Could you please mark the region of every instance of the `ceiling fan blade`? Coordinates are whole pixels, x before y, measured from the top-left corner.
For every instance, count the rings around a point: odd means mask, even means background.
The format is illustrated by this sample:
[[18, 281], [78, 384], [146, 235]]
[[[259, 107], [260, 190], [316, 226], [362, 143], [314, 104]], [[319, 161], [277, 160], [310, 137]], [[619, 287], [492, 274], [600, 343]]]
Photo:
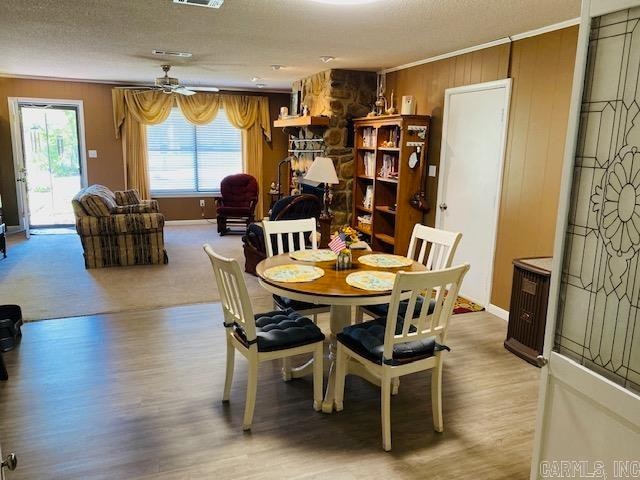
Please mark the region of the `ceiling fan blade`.
[[173, 92], [176, 93], [187, 96], [195, 95], [196, 93], [195, 91], [189, 90], [189, 89], [185, 87], [179, 86], [180, 87], [173, 88]]
[[197, 91], [210, 92], [218, 92], [221, 90], [217, 87], [210, 86], [210, 87], [205, 86], [199, 87], [201, 86], [191, 86], [186, 88]]
[[129, 86], [117, 86], [113, 88], [117, 89], [136, 90], [152, 90], [157, 88], [153, 86], [137, 85], [131, 85]]

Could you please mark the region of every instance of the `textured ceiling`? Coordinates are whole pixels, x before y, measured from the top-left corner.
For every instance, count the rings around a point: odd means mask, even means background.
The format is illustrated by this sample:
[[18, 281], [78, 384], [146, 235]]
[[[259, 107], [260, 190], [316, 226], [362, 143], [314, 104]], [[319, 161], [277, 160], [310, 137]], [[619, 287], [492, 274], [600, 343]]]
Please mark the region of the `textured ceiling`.
[[[0, 74], [38, 76], [126, 82], [148, 82], [162, 73], [159, 67], [164, 59], [150, 55], [153, 49], [193, 52], [192, 59], [171, 59], [172, 74], [188, 85], [252, 88], [251, 76], [262, 77], [268, 89], [289, 89], [292, 81], [329, 67], [374, 70], [395, 66], [487, 42], [570, 19], [579, 16], [579, 0], [380, 0], [357, 6], [326, 4], [310, 0], [227, 0], [219, 10], [175, 4], [167, 0], [0, 0]], [[337, 59], [326, 66], [318, 59], [322, 55], [334, 55]], [[282, 70], [272, 71], [270, 64], [286, 65]]]

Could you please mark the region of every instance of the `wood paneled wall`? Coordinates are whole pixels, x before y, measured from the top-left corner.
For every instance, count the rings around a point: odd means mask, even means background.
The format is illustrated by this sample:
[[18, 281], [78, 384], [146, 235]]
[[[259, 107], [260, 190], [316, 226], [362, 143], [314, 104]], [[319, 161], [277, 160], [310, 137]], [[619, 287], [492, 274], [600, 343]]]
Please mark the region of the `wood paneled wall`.
[[526, 256], [550, 256], [553, 252], [553, 247], [561, 174], [577, 40], [578, 27], [576, 26], [513, 42], [512, 48], [510, 72], [513, 82], [506, 155], [502, 187], [492, 291], [492, 304], [508, 310], [510, 301], [513, 259]]
[[[57, 81], [11, 78], [0, 77], [0, 192], [8, 225], [18, 225], [18, 218], [15, 181], [8, 106], [8, 97], [26, 97], [33, 98], [82, 100], [84, 105], [86, 148], [98, 150], [98, 158], [94, 159], [87, 158], [87, 172], [89, 184], [98, 183], [103, 184], [113, 189], [123, 189], [125, 183], [121, 141], [115, 138], [113, 123], [111, 92], [112, 85], [81, 82]], [[274, 178], [277, 163], [287, 155], [287, 138], [281, 129], [272, 129], [272, 143], [263, 143], [263, 183], [260, 190], [265, 194]], [[168, 220], [202, 219], [199, 198], [189, 197], [159, 199], [161, 209]], [[277, 118], [280, 107], [290, 105], [290, 94], [273, 93], [269, 95], [271, 118]], [[206, 202], [205, 215], [209, 218], [215, 218], [215, 210], [212, 197], [203, 196]], [[268, 194], [264, 204], [269, 207]]]
[[[399, 106], [402, 95], [413, 95], [417, 106], [417, 114], [431, 115], [432, 119], [428, 157], [429, 164], [439, 166], [442, 132], [442, 119], [444, 104], [444, 91], [449, 88], [507, 78], [509, 62], [509, 43], [394, 72], [387, 74], [387, 91], [390, 96], [392, 90]], [[425, 219], [428, 225], [434, 225], [435, 218], [438, 177], [429, 177], [427, 182], [428, 196], [431, 208]]]
[[[507, 78], [513, 78], [513, 87], [498, 227], [491, 300], [493, 304], [505, 309], [509, 308], [512, 273], [512, 260], [517, 257], [550, 255], [552, 251], [562, 161], [577, 37], [577, 26], [565, 29], [394, 72], [387, 75], [387, 93], [394, 91], [395, 98], [400, 99], [402, 95], [413, 95], [417, 103], [417, 113], [432, 115], [429, 155], [429, 164], [439, 166], [441, 146], [444, 92], [447, 88]], [[431, 209], [424, 220], [429, 225], [434, 225], [437, 194], [437, 177], [428, 179], [428, 193]]]

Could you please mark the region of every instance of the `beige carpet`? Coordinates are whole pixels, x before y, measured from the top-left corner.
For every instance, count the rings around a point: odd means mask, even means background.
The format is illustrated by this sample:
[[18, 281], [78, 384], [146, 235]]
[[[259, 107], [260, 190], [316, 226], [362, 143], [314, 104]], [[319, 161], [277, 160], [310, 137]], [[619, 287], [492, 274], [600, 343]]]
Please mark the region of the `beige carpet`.
[[[21, 235], [9, 236], [8, 257], [0, 262], [0, 304], [17, 304], [21, 306], [25, 320], [32, 320], [157, 308], [178, 305], [218, 301], [219, 297], [209, 262], [201, 247], [206, 241], [223, 255], [237, 258], [244, 268], [241, 237], [236, 235], [221, 237], [215, 232], [215, 225], [165, 227], [165, 239], [169, 260], [169, 265], [151, 266], [121, 267], [85, 270], [80, 241], [78, 235], [33, 235], [28, 241]], [[246, 274], [248, 287], [256, 310], [262, 311], [271, 307], [269, 294], [260, 287], [255, 277]]]

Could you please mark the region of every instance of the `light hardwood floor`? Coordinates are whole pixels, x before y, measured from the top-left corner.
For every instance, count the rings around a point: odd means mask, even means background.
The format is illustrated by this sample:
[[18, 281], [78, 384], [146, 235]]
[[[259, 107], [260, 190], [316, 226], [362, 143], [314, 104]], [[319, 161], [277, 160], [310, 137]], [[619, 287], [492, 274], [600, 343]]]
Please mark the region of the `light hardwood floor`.
[[[506, 351], [502, 346], [507, 323], [485, 312], [453, 316], [444, 369], [444, 434], [436, 434], [432, 428], [428, 372], [403, 377], [399, 394], [392, 399], [393, 452], [386, 453], [381, 449], [379, 390], [358, 378], [348, 378], [343, 412], [327, 415], [313, 411], [311, 378], [282, 382], [277, 363], [262, 364], [252, 433], [241, 432], [247, 368], [242, 358], [236, 358], [236, 372], [229, 405], [220, 403], [224, 379], [224, 334], [218, 305], [204, 304], [155, 310], [44, 321], [25, 325], [22, 346], [4, 355], [11, 376], [9, 382], [0, 382], [0, 439], [4, 453], [16, 451], [21, 465], [8, 479], [286, 479], [294, 478], [353, 479], [362, 478], [512, 480], [528, 478], [539, 371]], [[320, 326], [328, 330], [324, 318]]]

